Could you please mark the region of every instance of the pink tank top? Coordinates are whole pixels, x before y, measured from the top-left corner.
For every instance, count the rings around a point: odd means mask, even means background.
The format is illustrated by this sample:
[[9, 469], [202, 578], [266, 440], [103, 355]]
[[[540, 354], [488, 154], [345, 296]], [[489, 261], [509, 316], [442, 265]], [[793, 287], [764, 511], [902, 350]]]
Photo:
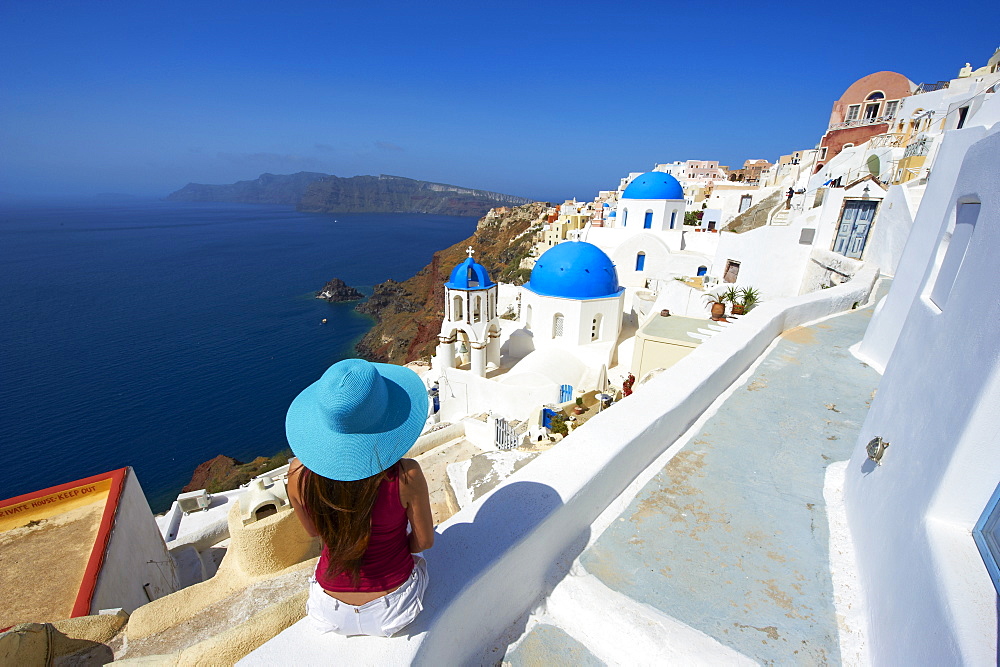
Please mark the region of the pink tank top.
[[407, 529], [408, 522], [405, 509], [400, 502], [399, 489], [399, 479], [400, 465], [397, 463], [389, 469], [379, 488], [371, 518], [372, 530], [368, 547], [361, 564], [358, 585], [354, 585], [349, 573], [343, 572], [333, 576], [327, 576], [329, 557], [328, 548], [324, 546], [315, 574], [316, 580], [323, 589], [334, 592], [373, 592], [390, 590], [403, 584], [411, 574], [414, 564], [409, 548]]

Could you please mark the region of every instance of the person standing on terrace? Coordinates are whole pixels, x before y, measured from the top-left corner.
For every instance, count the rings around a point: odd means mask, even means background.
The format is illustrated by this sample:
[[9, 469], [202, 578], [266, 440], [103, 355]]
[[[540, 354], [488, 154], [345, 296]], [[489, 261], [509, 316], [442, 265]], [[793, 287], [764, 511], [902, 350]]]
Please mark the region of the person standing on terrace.
[[418, 462], [402, 458], [418, 438], [427, 417], [428, 401], [425, 387], [417, 374], [405, 367], [353, 359], [337, 362], [293, 400], [286, 417], [286, 436], [295, 456], [288, 473], [288, 497], [306, 532], [321, 539], [323, 548], [310, 589], [306, 610], [317, 631], [351, 635], [391, 636], [413, 621], [421, 610], [428, 579], [426, 563], [418, 554], [434, 545], [434, 531], [427, 484]]

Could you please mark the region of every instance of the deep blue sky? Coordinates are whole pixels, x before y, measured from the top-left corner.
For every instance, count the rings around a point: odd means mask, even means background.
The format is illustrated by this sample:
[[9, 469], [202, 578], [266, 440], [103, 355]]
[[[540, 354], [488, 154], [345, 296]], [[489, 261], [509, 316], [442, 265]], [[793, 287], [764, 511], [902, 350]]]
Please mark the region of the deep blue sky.
[[61, 2], [0, 0], [0, 195], [71, 195], [116, 192], [161, 196], [190, 182], [222, 183], [253, 178], [263, 172], [321, 171], [342, 176], [386, 173], [554, 200], [591, 197], [630, 171], [648, 170], [655, 162], [714, 158], [731, 165], [814, 146], [825, 128], [832, 102], [858, 77], [883, 69], [898, 71], [916, 82], [952, 78], [967, 60], [980, 67], [1000, 43], [1000, 11], [995, 3], [977, 3], [973, 17], [960, 18], [939, 3], [909, 2], [905, 4], [598, 2], [300, 2], [135, 1]]

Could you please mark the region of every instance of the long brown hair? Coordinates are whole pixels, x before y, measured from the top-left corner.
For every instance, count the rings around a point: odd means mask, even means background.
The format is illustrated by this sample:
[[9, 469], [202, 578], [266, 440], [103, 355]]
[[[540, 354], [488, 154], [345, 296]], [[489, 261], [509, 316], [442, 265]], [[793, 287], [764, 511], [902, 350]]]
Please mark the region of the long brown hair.
[[326, 478], [303, 467], [298, 481], [300, 497], [305, 510], [311, 518], [328, 553], [327, 576], [333, 577], [343, 572], [350, 574], [353, 585], [358, 585], [362, 560], [367, 550], [371, 533], [371, 516], [381, 483], [388, 471], [357, 481], [339, 481]]

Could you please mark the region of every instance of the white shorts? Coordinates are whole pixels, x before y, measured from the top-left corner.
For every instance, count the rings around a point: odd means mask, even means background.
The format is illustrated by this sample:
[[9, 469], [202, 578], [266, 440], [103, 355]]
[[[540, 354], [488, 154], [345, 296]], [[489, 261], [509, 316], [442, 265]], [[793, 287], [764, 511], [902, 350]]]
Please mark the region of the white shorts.
[[327, 594], [314, 578], [311, 579], [307, 608], [307, 614], [314, 628], [321, 633], [332, 632], [344, 635], [365, 635], [389, 637], [410, 624], [423, 609], [422, 601], [428, 582], [426, 562], [423, 558], [414, 555], [414, 568], [409, 578], [395, 591], [360, 606], [349, 605]]

